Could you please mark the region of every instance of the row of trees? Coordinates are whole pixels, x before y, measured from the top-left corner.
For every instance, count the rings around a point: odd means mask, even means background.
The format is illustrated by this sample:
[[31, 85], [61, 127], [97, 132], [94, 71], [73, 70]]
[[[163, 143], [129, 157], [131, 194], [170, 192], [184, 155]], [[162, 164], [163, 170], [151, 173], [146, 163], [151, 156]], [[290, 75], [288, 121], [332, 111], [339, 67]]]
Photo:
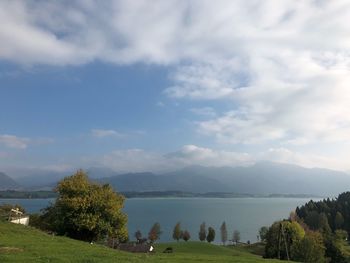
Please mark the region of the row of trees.
[[[199, 232], [198, 233], [198, 237], [200, 241], [205, 241], [205, 240], [210, 243], [214, 241], [215, 239], [216, 233], [214, 228], [212, 227], [208, 227], [208, 230], [207, 230], [205, 221], [200, 226]], [[228, 233], [227, 229], [226, 224], [227, 223], [223, 222], [220, 228], [221, 240], [224, 246], [228, 240]], [[238, 243], [240, 240], [240, 232], [236, 230], [233, 233], [232, 239], [231, 241], [235, 243]]]
[[[135, 238], [138, 243], [143, 243], [147, 241], [153, 243], [160, 238], [162, 232], [160, 229], [160, 223], [155, 223], [150, 230], [147, 238], [144, 238], [140, 230], [137, 230], [134, 235]], [[200, 241], [206, 241], [210, 243], [214, 241], [216, 236], [215, 228], [210, 227], [206, 228], [205, 221], [200, 225], [200, 229], [198, 235]], [[172, 236], [174, 240], [178, 241], [183, 240], [187, 242], [191, 239], [191, 235], [189, 231], [181, 229], [181, 222], [178, 222], [174, 227]], [[220, 228], [221, 236], [221, 242], [225, 245], [228, 240], [228, 235], [225, 221], [223, 222]], [[240, 240], [240, 232], [236, 230], [233, 233], [232, 239], [231, 241], [237, 244]]]
[[191, 237], [190, 232], [187, 230], [182, 230], [181, 228], [181, 224], [179, 221], [175, 226], [173, 232], [173, 239], [177, 241], [180, 241], [178, 240], [182, 239], [187, 242]]

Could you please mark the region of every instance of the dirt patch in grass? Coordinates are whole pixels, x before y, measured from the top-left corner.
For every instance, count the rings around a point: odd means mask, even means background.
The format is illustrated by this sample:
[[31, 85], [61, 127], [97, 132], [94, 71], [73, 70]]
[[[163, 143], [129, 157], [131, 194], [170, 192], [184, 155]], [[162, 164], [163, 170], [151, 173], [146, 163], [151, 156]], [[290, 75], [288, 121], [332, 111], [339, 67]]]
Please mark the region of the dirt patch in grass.
[[8, 253], [16, 253], [23, 252], [24, 250], [20, 248], [14, 247], [0, 247], [0, 254], [3, 253], [3, 254]]

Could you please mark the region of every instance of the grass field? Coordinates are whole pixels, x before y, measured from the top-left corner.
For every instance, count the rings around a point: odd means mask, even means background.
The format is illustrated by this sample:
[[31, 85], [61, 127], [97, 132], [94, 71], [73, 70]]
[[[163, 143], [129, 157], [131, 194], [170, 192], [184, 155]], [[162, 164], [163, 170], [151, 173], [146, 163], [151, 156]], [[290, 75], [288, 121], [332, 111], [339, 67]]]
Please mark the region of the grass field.
[[[260, 256], [254, 255], [246, 248], [223, 247], [202, 242], [183, 242], [175, 243], [155, 244], [156, 252], [151, 254], [133, 254], [112, 249], [99, 245], [91, 245], [87, 243], [70, 239], [65, 237], [51, 236], [33, 228], [4, 222], [0, 222], [0, 262], [84, 262], [88, 263], [99, 262], [164, 262], [218, 262], [222, 263], [229, 262], [245, 263], [256, 262], [282, 262], [277, 260], [264, 260]], [[174, 253], [168, 254], [161, 253], [165, 248], [170, 246], [174, 249]]]

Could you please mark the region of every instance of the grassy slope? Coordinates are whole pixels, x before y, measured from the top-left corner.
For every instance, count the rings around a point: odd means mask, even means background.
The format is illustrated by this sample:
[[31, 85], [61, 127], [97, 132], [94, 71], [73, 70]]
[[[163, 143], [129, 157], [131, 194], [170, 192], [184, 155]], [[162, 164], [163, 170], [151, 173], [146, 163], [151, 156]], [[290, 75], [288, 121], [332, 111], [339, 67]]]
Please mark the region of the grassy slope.
[[[239, 262], [281, 262], [276, 260], [264, 260], [260, 257], [249, 253], [241, 249], [228, 248], [197, 242], [185, 242], [162, 244], [155, 245], [157, 253], [153, 254], [132, 254], [111, 249], [98, 245], [93, 245], [63, 237], [53, 237], [33, 228], [7, 223], [0, 222], [0, 262], [92, 262], [156, 262], [170, 262]], [[173, 247], [175, 253], [169, 254], [160, 253], [168, 246]]]

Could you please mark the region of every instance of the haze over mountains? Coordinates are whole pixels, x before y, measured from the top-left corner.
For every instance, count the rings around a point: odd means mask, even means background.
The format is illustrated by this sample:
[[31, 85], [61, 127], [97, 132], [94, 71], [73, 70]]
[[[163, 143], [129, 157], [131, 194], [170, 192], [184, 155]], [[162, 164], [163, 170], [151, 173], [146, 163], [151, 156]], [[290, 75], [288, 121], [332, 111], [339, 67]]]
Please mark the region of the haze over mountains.
[[[136, 191], [170, 191], [174, 190], [197, 193], [214, 192], [227, 192], [257, 194], [305, 194], [325, 196], [332, 196], [350, 189], [350, 175], [345, 173], [331, 170], [314, 168], [313, 169], [300, 167], [295, 165], [265, 162], [261, 162], [248, 167], [215, 167], [193, 166], [186, 167], [175, 171], [162, 174], [156, 174], [148, 172], [140, 173], [131, 173], [119, 174], [107, 168], [92, 168], [88, 169], [89, 176], [97, 181], [105, 183], [110, 183], [116, 190], [121, 192]], [[4, 174], [0, 172], [0, 185], [2, 190], [7, 188], [11, 189], [26, 188], [35, 189], [52, 188], [59, 179], [67, 175], [67, 173], [53, 173], [51, 174], [42, 172], [37, 174], [33, 173], [24, 177], [17, 179], [17, 183], [13, 180]]]
[[4, 173], [0, 172], [0, 190], [15, 189], [16, 189], [20, 187], [19, 184], [10, 177]]
[[[248, 167], [215, 167], [193, 166], [186, 167], [175, 171], [162, 174], [155, 174], [150, 172], [138, 173], [131, 173], [119, 174], [111, 169], [94, 167], [87, 170], [90, 177], [99, 182], [104, 183], [109, 183], [118, 191], [123, 192], [136, 191], [134, 192], [149, 191], [180, 191], [197, 193], [214, 192], [226, 192], [256, 194], [305, 194], [327, 196], [332, 196], [350, 189], [350, 175], [345, 173], [331, 170], [314, 168], [314, 169], [300, 167], [295, 165], [266, 162], [261, 162]], [[32, 172], [21, 178], [15, 180], [3, 173], [0, 173], [0, 189], [29, 189], [33, 190], [42, 189], [50, 189], [55, 186], [58, 180], [72, 173], [62, 172], [45, 172], [41, 171], [36, 173]]]

